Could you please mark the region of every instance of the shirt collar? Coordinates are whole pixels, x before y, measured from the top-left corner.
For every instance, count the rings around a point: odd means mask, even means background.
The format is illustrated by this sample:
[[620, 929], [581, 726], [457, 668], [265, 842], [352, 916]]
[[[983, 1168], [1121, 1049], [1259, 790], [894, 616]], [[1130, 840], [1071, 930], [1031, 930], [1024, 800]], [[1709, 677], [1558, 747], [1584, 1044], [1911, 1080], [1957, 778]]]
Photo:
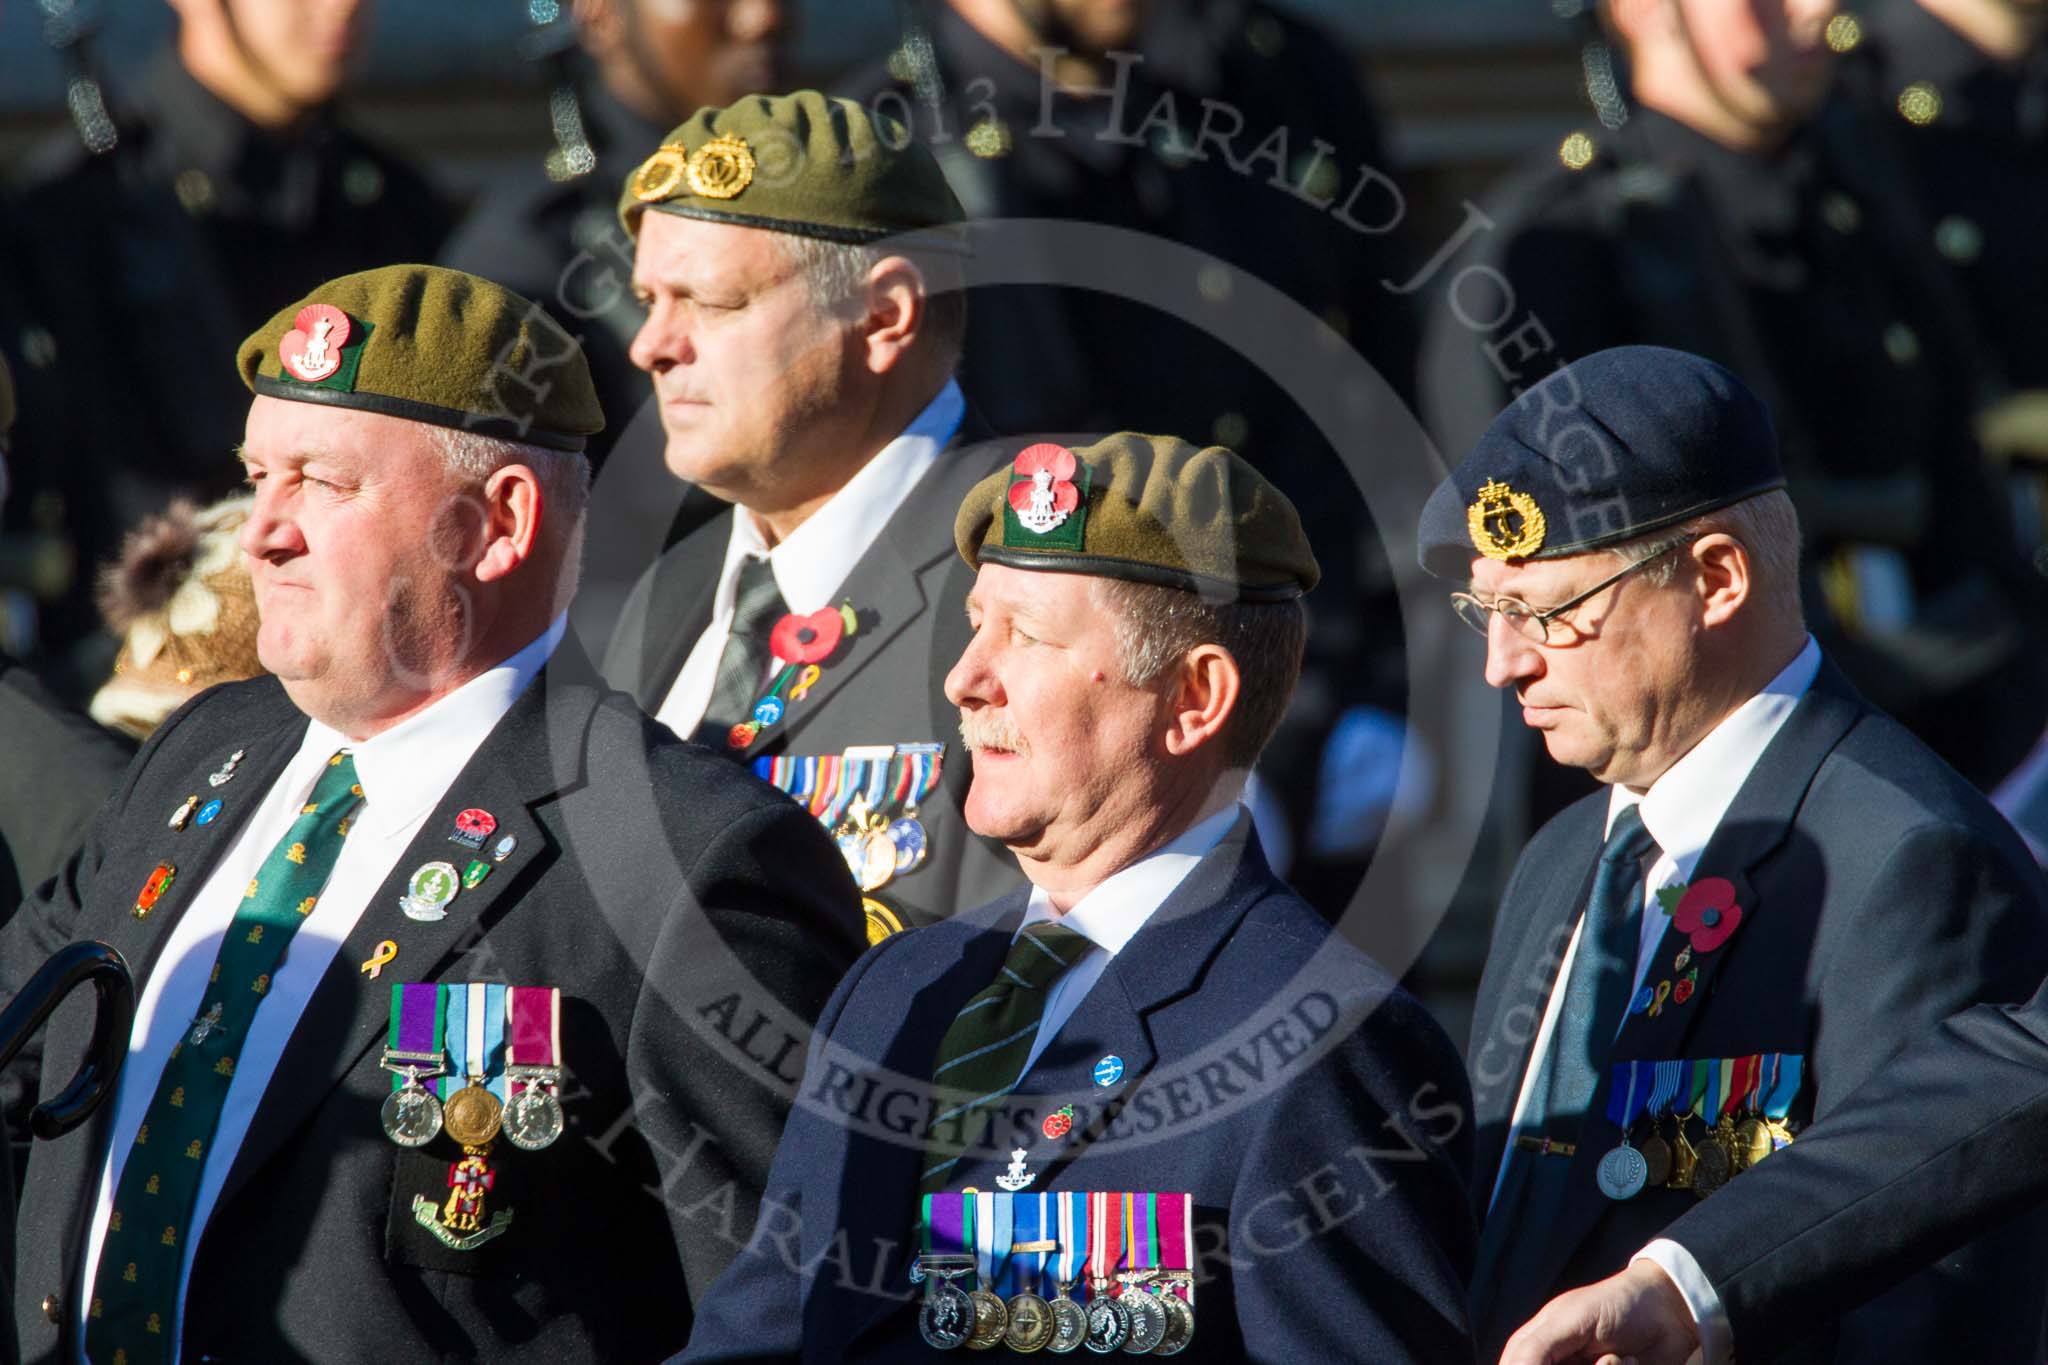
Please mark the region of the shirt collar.
[[[1154, 852], [1119, 870], [1097, 885], [1059, 919], [1061, 924], [1083, 934], [1112, 957], [1123, 949], [1193, 869], [1229, 833], [1240, 817], [1249, 817], [1245, 807], [1235, 803], [1201, 821]], [[1047, 891], [1034, 887], [1018, 932], [1036, 922], [1056, 918]]]
[[1617, 783], [1611, 788], [1608, 827], [1622, 810], [1639, 803], [1644, 824], [1662, 853], [1676, 865], [1680, 879], [1689, 879], [1706, 846], [1753, 767], [1817, 677], [1821, 660], [1818, 644], [1809, 635], [1802, 650], [1767, 685], [1717, 725], [1640, 796]]
[[950, 380], [899, 436], [886, 445], [824, 504], [772, 550], [766, 545], [753, 515], [737, 508], [720, 581], [720, 614], [730, 614], [738, 569], [745, 559], [767, 557], [788, 610], [802, 616], [825, 608], [898, 507], [958, 430], [965, 412], [964, 396], [956, 380]]
[[410, 827], [438, 802], [490, 733], [546, 663], [565, 636], [567, 614], [558, 616], [541, 636], [504, 661], [386, 731], [359, 743], [317, 720], [311, 721], [299, 754], [326, 757], [339, 749], [351, 748], [365, 803], [363, 821], [384, 832]]

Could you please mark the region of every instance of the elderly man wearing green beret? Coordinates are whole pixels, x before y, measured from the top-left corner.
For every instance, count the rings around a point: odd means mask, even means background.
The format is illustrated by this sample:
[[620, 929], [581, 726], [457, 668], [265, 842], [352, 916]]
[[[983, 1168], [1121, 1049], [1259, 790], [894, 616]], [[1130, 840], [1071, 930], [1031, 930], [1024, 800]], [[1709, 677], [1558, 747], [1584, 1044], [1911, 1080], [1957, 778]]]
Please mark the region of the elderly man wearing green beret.
[[1287, 705], [1304, 648], [1303, 596], [1319, 575], [1292, 505], [1231, 451], [1125, 433], [1081, 449], [1034, 443], [968, 494], [953, 525], [961, 559], [974, 567], [971, 640], [945, 681], [977, 765], [964, 811], [972, 828], [1009, 848], [1031, 885], [978, 910], [883, 941], [856, 964], [828, 1004], [771, 1176], [755, 1239], [703, 1301], [687, 1361], [910, 1360], [931, 1346], [1153, 1352], [1220, 1361], [1470, 1362], [1463, 1289], [1475, 1238], [1464, 1186], [1470, 1148], [1467, 1089], [1459, 1056], [1429, 1015], [1270, 872], [1241, 799], [1247, 773]]
[[[27, 1359], [150, 1362], [208, 1359], [648, 1359], [682, 1344], [693, 1298], [722, 1267], [749, 1223], [790, 1087], [775, 1048], [793, 1050], [860, 939], [857, 903], [842, 861], [811, 819], [765, 785], [649, 726], [628, 699], [606, 691], [565, 633], [587, 478], [581, 446], [602, 425], [581, 354], [527, 300], [461, 272], [405, 265], [332, 280], [280, 312], [240, 347], [240, 375], [254, 393], [240, 454], [255, 496], [242, 539], [257, 593], [266, 678], [210, 690], [164, 723], [99, 816], [85, 845], [0, 934], [0, 997], [69, 937], [105, 938], [136, 967], [140, 998], [119, 1088], [90, 1128], [37, 1149], [21, 1217], [16, 1312]], [[60, 1014], [41, 1049], [43, 1077], [74, 1073], [87, 1021]]]
[[649, 310], [631, 357], [651, 377], [670, 472], [736, 505], [669, 549], [640, 579], [609, 648], [605, 674], [677, 733], [753, 767], [818, 812], [845, 849], [864, 890], [872, 938], [977, 905], [1018, 884], [1008, 859], [964, 828], [957, 809], [970, 774], [939, 682], [967, 638], [959, 606], [969, 582], [946, 533], [962, 495], [1008, 455], [962, 445], [977, 434], [953, 374], [965, 328], [961, 210], [930, 152], [899, 126], [847, 101], [807, 93], [752, 97], [690, 118], [625, 182], [620, 219], [637, 241], [633, 286]]

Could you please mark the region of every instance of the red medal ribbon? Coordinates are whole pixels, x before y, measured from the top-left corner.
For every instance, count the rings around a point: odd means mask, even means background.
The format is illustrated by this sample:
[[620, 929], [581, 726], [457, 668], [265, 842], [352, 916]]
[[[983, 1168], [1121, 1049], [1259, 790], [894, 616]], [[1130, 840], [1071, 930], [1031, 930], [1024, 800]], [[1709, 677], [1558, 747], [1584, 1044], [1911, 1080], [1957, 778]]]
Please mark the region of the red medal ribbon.
[[[507, 1012], [509, 1016], [508, 1064], [522, 1066], [555, 1066], [559, 1052], [559, 988], [508, 987]], [[530, 1083], [522, 1081], [514, 1085], [513, 1092], [524, 1091]]]
[[1095, 1281], [1112, 1281], [1123, 1259], [1124, 1243], [1124, 1195], [1120, 1193], [1097, 1193], [1089, 1193], [1090, 1235], [1090, 1266], [1091, 1294]]

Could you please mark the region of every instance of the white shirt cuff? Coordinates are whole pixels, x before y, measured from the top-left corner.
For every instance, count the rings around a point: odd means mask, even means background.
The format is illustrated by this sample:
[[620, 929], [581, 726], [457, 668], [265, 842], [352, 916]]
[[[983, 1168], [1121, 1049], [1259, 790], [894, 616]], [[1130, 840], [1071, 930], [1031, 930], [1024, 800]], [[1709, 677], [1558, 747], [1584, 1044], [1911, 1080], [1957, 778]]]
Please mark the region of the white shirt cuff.
[[1719, 1296], [1693, 1256], [1684, 1246], [1672, 1240], [1659, 1238], [1652, 1241], [1633, 1257], [1632, 1261], [1648, 1260], [1662, 1270], [1678, 1289], [1697, 1327], [1702, 1365], [1727, 1365], [1732, 1357], [1732, 1332]]

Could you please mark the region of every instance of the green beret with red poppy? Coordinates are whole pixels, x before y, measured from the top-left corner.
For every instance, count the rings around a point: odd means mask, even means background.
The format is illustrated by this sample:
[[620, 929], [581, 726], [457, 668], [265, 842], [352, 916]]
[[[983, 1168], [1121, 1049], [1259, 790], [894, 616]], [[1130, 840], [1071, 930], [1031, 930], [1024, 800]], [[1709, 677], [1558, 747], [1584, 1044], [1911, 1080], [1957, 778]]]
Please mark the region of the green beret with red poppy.
[[1042, 442], [1024, 447], [1010, 465], [971, 489], [956, 518], [955, 545], [968, 564], [996, 563], [1019, 569], [1080, 573], [1177, 588], [1227, 600], [1280, 601], [1298, 598], [1316, 585], [1321, 574], [1295, 508], [1280, 491], [1239, 455], [1222, 447], [1198, 448], [1178, 438], [1121, 433], [1080, 448]]
[[369, 411], [567, 452], [578, 452], [605, 424], [583, 349], [543, 309], [504, 287], [468, 273], [427, 265], [394, 265], [333, 279], [283, 309], [245, 339], [238, 351], [238, 370], [247, 388], [261, 396]]

